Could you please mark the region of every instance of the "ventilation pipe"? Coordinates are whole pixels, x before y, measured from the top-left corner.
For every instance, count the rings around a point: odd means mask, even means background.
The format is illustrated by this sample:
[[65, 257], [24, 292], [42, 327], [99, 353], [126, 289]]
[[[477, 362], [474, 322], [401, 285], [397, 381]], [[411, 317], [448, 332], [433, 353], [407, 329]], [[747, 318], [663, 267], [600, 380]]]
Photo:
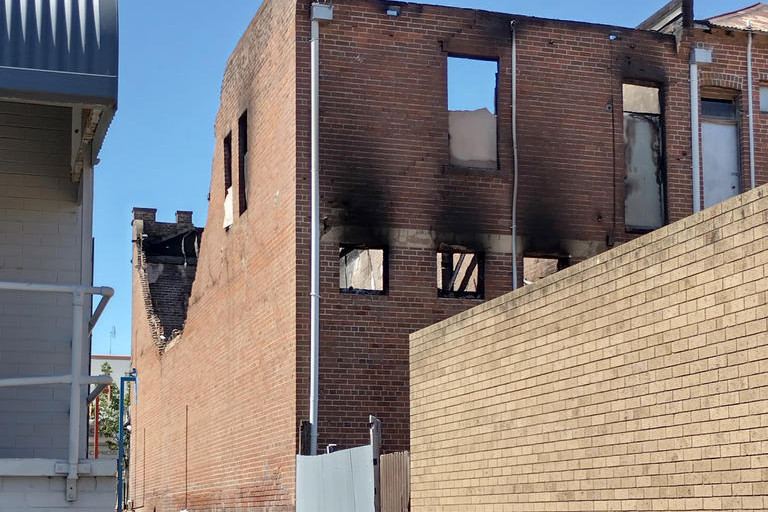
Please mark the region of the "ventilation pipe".
[[310, 296], [311, 300], [310, 337], [310, 402], [309, 406], [310, 424], [310, 455], [317, 455], [318, 422], [319, 372], [319, 316], [320, 296], [319, 283], [320, 261], [319, 173], [319, 29], [320, 22], [332, 21], [333, 9], [331, 5], [319, 3], [313, 3], [311, 7], [311, 36], [310, 40], [311, 54], [311, 285]]
[[517, 115], [517, 61], [516, 32], [515, 28], [516, 20], [510, 20], [510, 26], [512, 37], [512, 127], [513, 153], [513, 187], [511, 216], [512, 224], [511, 228], [512, 242], [512, 264], [513, 290], [517, 289], [518, 285], [517, 256], [517, 229], [516, 229], [518, 185], [518, 158], [517, 125], [516, 121]]
[[747, 59], [748, 116], [749, 124], [749, 146], [750, 168], [750, 188], [755, 189], [755, 160], [754, 137], [753, 99], [753, 82], [752, 59], [752, 52], [753, 34], [751, 25], [751, 21], [747, 21], [747, 28], [749, 29], [748, 36]]

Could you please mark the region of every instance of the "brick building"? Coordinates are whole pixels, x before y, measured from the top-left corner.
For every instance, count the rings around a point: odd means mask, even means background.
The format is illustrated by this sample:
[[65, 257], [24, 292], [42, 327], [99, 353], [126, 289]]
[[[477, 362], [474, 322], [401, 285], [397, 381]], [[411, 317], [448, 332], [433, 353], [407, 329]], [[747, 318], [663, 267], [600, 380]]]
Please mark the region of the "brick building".
[[[512, 289], [515, 269], [519, 284], [599, 253], [751, 187], [751, 160], [756, 184], [768, 182], [768, 118], [759, 112], [760, 80], [768, 76], [767, 41], [761, 33], [694, 19], [691, 1], [672, 3], [636, 29], [378, 0], [350, 0], [334, 5], [333, 19], [320, 27], [320, 196], [321, 238], [320, 444], [356, 445], [366, 443], [368, 413], [382, 419], [384, 451], [404, 450], [409, 446], [408, 334]], [[308, 417], [310, 249], [310, 3], [305, 1], [265, 0], [227, 63], [216, 126], [209, 212], [183, 328], [169, 344], [147, 318], [147, 281], [141, 243], [135, 251], [133, 355], [143, 390], [133, 412], [131, 491], [133, 506], [147, 510], [210, 509], [292, 510], [294, 501], [298, 422]], [[490, 104], [449, 110], [452, 66], [490, 62]], [[753, 156], [750, 161], [746, 52], [752, 51]], [[692, 137], [703, 151], [692, 158]], [[692, 133], [692, 113], [701, 127]], [[691, 88], [692, 68], [699, 85]], [[134, 217], [146, 223], [142, 209]]]

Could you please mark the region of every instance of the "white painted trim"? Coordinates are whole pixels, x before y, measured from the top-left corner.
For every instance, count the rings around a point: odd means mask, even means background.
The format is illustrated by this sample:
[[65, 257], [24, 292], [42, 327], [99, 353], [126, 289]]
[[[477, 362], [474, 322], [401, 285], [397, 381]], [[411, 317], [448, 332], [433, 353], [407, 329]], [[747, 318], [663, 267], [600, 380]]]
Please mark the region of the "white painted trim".
[[[66, 476], [68, 468], [68, 463], [62, 460], [54, 459], [31, 458], [29, 459], [0, 459], [0, 477], [30, 477], [39, 476], [43, 477], [54, 476]], [[115, 476], [117, 468], [117, 459], [81, 459], [78, 464], [78, 473], [84, 475], [99, 477], [106, 477]], [[61, 470], [63, 471], [57, 471], [57, 464]]]

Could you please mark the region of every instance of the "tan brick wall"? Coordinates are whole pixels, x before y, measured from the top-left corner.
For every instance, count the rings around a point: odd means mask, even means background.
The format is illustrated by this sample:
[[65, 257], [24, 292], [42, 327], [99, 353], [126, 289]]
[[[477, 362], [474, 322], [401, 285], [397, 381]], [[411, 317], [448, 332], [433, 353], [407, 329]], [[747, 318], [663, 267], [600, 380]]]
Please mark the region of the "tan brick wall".
[[768, 278], [768, 187], [762, 187], [607, 252], [530, 286], [501, 297], [411, 335], [411, 430], [413, 511], [747, 510], [768, 508]]

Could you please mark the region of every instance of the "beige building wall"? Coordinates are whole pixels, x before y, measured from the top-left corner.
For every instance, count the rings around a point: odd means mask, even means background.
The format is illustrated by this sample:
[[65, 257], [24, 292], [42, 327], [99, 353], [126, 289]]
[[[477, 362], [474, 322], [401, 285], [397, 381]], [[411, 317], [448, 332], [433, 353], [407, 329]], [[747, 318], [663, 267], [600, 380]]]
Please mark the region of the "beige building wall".
[[543, 280], [410, 335], [411, 382], [412, 511], [416, 512], [654, 510], [768, 510], [768, 196], [768, 187], [761, 187], [621, 246]]

